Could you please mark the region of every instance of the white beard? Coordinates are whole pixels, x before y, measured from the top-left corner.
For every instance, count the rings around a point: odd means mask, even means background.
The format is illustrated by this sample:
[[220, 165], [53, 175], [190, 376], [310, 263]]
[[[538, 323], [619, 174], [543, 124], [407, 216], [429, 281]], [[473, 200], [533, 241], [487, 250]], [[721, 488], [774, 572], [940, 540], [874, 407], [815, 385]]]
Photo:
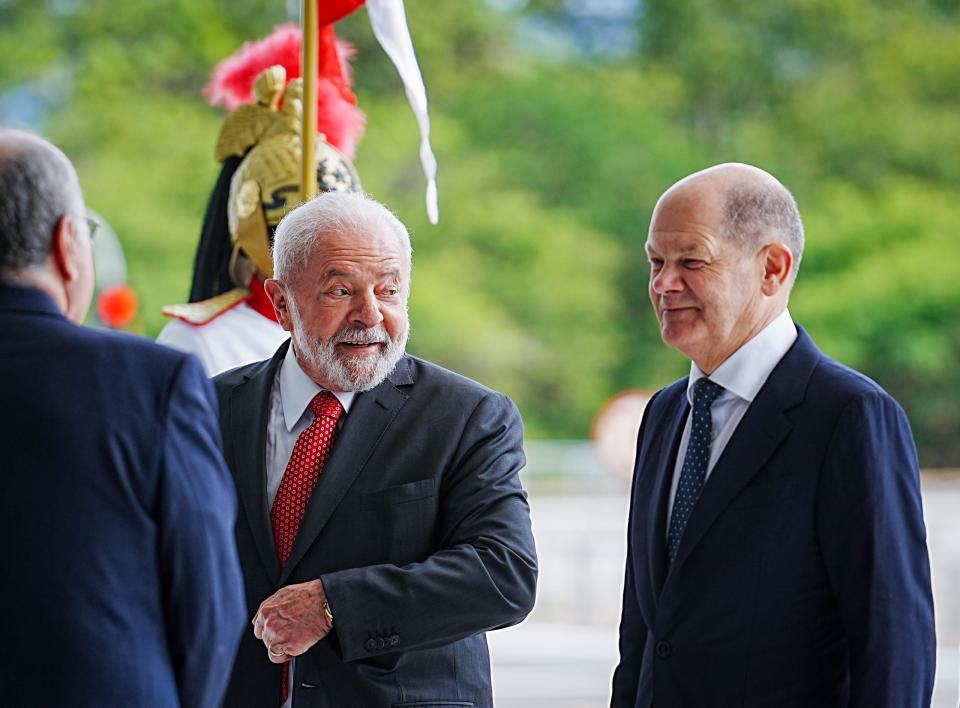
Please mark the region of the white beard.
[[[299, 312], [293, 300], [288, 300], [291, 319], [293, 339], [297, 346], [296, 351], [322, 378], [332, 388], [337, 390], [359, 392], [371, 390], [384, 381], [404, 354], [409, 332], [409, 323], [405, 312], [403, 330], [395, 340], [390, 338], [382, 323], [369, 329], [348, 327], [338, 331], [326, 341], [311, 337], [304, 331]], [[337, 352], [336, 345], [343, 342], [377, 343], [384, 345], [376, 359], [364, 357], [343, 357]]]

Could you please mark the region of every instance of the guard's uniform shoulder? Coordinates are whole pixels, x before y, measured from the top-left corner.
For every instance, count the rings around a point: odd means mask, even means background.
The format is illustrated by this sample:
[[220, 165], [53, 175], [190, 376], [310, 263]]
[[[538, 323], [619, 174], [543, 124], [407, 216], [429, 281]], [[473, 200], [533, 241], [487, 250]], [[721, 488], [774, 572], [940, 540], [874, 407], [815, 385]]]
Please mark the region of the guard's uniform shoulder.
[[208, 324], [219, 316], [252, 298], [252, 292], [245, 288], [235, 288], [210, 298], [196, 302], [163, 306], [162, 313], [166, 316], [180, 320], [190, 325], [199, 327]]

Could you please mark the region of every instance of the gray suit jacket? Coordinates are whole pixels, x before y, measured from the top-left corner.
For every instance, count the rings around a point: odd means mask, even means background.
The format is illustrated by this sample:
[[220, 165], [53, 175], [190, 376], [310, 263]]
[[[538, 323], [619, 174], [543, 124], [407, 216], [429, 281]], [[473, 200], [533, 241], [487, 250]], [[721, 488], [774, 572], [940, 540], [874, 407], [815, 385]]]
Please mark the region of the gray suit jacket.
[[[288, 563], [281, 573], [274, 548], [265, 491], [265, 437], [271, 387], [288, 343], [272, 359], [228, 372], [215, 379], [227, 460], [236, 481], [241, 507], [237, 535], [251, 617], [262, 601], [283, 586], [321, 577], [335, 616], [335, 630], [297, 660], [293, 688], [296, 708], [360, 706], [492, 706], [488, 653], [484, 631], [521, 622], [533, 605], [537, 569], [527, 501], [517, 475], [524, 463], [521, 418], [509, 398], [427, 362], [406, 355], [383, 384], [355, 398], [310, 501]], [[265, 648], [250, 630], [243, 636], [225, 706], [260, 708], [277, 702], [281, 669], [267, 661]]]

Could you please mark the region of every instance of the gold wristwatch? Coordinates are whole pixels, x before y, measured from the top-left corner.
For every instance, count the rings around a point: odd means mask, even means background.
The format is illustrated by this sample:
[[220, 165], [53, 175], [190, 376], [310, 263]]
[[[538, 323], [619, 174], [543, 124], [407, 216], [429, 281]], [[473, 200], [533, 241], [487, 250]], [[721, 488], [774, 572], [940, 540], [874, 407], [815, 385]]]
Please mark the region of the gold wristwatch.
[[334, 622], [333, 615], [327, 600], [324, 600], [323, 606], [323, 610], [332, 628]]

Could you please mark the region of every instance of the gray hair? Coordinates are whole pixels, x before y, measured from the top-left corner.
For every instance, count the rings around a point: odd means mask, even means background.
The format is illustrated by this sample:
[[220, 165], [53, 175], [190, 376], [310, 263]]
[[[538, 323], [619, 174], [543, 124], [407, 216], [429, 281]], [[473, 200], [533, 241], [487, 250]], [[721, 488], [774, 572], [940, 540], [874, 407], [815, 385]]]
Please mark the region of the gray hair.
[[283, 218], [276, 229], [272, 248], [274, 278], [287, 284], [295, 280], [306, 266], [316, 242], [329, 234], [355, 233], [365, 231], [371, 232], [386, 229], [395, 234], [400, 242], [407, 257], [408, 265], [412, 262], [412, 249], [408, 231], [401, 221], [386, 207], [365, 193], [334, 191], [321, 194], [295, 208]]
[[723, 220], [720, 232], [743, 247], [759, 247], [774, 240], [780, 240], [787, 245], [793, 255], [792, 278], [796, 277], [804, 247], [804, 229], [796, 201], [788, 189], [781, 184], [740, 186], [733, 187], [723, 195]]
[[85, 212], [82, 194], [76, 173], [66, 156], [56, 147], [39, 137], [27, 132], [11, 129], [0, 129], [0, 276], [14, 276], [29, 267], [41, 264], [51, 254], [55, 229], [60, 218], [68, 214], [81, 218]]

